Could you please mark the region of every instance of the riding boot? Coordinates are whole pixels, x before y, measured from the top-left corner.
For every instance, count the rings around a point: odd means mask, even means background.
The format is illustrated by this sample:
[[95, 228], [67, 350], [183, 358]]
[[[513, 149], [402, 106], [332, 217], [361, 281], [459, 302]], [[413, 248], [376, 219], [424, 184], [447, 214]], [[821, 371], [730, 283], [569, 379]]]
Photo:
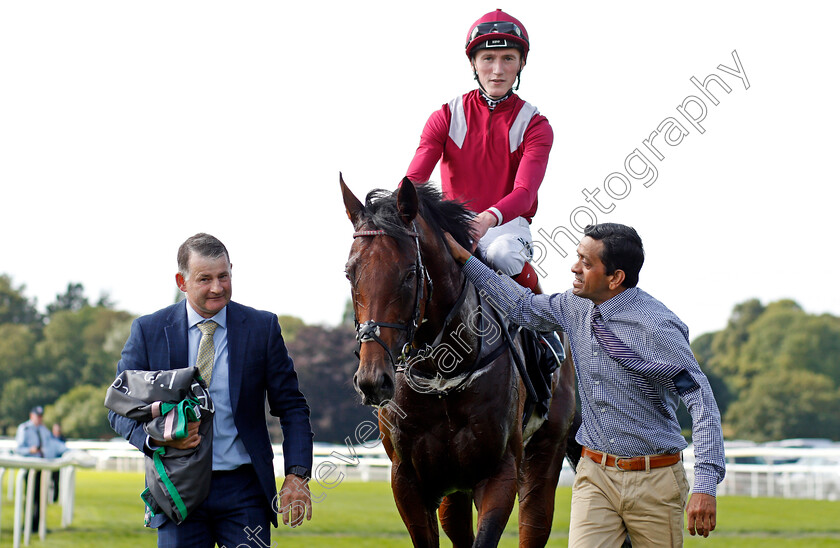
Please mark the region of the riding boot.
[[540, 339], [548, 348], [553, 355], [556, 363], [556, 367], [551, 367], [552, 372], [558, 367], [560, 366], [565, 359], [565, 350], [562, 342], [558, 334], [552, 331], [553, 332], [539, 332]]
[[[561, 341], [554, 332], [542, 333], [528, 329], [524, 339], [532, 341], [527, 346], [532, 349], [527, 373], [535, 392], [534, 413], [544, 419], [547, 419], [551, 398], [552, 374], [561, 364], [565, 357], [565, 352]], [[526, 262], [520, 274], [511, 277], [519, 284], [537, 294], [542, 293], [537, 274], [531, 265]]]

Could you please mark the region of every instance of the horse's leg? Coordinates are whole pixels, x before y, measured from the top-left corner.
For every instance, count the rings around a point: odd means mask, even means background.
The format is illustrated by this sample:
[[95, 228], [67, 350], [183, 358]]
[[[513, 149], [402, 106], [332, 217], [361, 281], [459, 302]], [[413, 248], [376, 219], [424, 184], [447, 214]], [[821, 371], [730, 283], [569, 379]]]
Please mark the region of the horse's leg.
[[472, 523], [472, 495], [465, 492], [456, 492], [444, 497], [438, 512], [442, 528], [453, 544], [453, 548], [468, 548], [472, 546], [475, 538]]
[[494, 547], [498, 546], [499, 541], [512, 511], [516, 497], [517, 475], [515, 458], [510, 448], [504, 456], [497, 473], [493, 476], [479, 483], [476, 487], [474, 493], [475, 500], [478, 511], [477, 522], [477, 532], [473, 547]]
[[439, 548], [439, 531], [435, 505], [423, 498], [419, 483], [414, 472], [395, 460], [392, 464], [392, 490], [398, 510], [409, 533], [415, 548]]
[[575, 411], [574, 375], [571, 361], [568, 357], [559, 371], [560, 378], [554, 390], [548, 419], [532, 437], [525, 448], [521, 469], [521, 482], [519, 486], [519, 548], [544, 547], [548, 539], [551, 531], [554, 509], [556, 488], [566, 452], [567, 442]]

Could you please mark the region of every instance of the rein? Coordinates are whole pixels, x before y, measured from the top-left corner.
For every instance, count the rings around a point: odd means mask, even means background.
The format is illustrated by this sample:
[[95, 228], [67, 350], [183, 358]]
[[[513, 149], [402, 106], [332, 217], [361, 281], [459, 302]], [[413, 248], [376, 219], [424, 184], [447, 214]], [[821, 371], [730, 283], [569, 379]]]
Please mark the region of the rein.
[[[442, 397], [464, 388], [473, 376], [490, 365], [508, 349], [514, 350], [509, 340], [491, 346], [489, 352], [485, 343], [484, 329], [480, 329], [476, 334], [478, 341], [478, 348], [475, 359], [470, 367], [458, 377], [452, 378], [446, 378], [439, 374], [431, 375], [413, 368], [413, 363], [403, 364], [397, 369], [397, 373], [404, 373], [407, 383], [415, 392]], [[441, 341], [449, 323], [459, 311], [463, 304], [470, 287], [477, 292], [474, 286], [465, 280], [461, 295], [447, 316], [442, 328], [435, 340], [431, 345], [427, 343], [423, 348], [417, 352], [425, 361], [433, 357], [434, 349]], [[481, 321], [485, 322], [486, 318], [481, 314]], [[502, 331], [504, 331], [503, 323], [499, 322]], [[499, 321], [498, 313], [493, 310]]]

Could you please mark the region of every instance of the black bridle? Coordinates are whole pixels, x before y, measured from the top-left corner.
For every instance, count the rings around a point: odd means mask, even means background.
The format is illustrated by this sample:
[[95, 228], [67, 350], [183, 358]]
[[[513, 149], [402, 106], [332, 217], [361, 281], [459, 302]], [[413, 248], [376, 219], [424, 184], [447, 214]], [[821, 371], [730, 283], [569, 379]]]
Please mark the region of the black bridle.
[[[372, 319], [360, 324], [354, 309], [354, 320], [356, 332], [357, 347], [354, 353], [358, 358], [362, 343], [375, 341], [385, 349], [394, 368], [398, 369], [400, 364], [405, 363], [410, 357], [412, 353], [412, 343], [419, 324], [421, 312], [421, 304], [426, 300], [431, 299], [433, 288], [433, 282], [423, 263], [419, 239], [419, 234], [416, 229], [416, 223], [412, 222], [413, 231], [408, 231], [408, 235], [414, 238], [416, 246], [415, 276], [417, 280], [414, 311], [410, 320], [404, 324], [385, 322], [378, 322]], [[400, 356], [396, 360], [388, 345], [380, 337], [380, 331], [382, 327], [401, 330], [406, 332], [406, 341], [402, 348]], [[354, 238], [362, 237], [387, 235], [385, 230], [379, 229], [377, 230], [361, 230], [353, 233]], [[428, 296], [424, 295], [427, 282], [430, 290]]]

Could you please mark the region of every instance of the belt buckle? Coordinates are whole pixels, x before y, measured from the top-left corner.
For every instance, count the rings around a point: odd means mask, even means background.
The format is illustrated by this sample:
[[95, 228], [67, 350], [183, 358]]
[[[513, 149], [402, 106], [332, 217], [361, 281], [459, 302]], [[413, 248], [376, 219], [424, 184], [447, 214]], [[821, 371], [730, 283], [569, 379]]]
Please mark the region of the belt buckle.
[[[615, 458], [614, 467], [619, 470], [624, 471], [632, 471], [632, 465], [629, 461], [631, 461], [633, 457], [620, 457], [616, 456]], [[627, 467], [626, 469], [620, 465], [620, 461], [628, 461]]]

